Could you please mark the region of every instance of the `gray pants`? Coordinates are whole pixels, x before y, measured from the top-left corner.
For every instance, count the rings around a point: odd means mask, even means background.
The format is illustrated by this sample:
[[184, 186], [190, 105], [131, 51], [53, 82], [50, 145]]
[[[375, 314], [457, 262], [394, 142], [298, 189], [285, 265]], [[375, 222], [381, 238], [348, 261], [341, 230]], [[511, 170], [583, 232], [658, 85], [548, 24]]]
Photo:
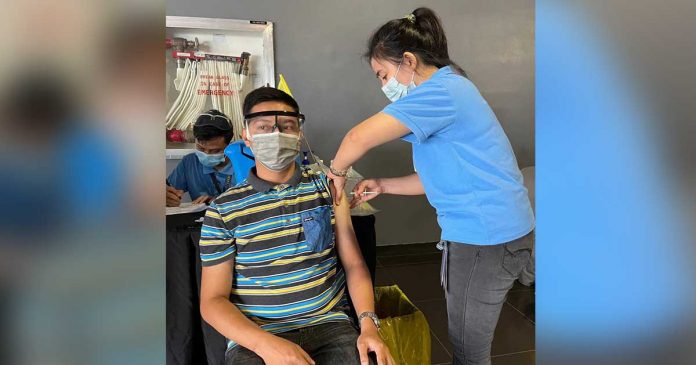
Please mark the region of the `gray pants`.
[[[339, 365], [359, 364], [360, 362], [357, 346], [358, 332], [349, 321], [341, 321], [322, 324], [278, 334], [278, 336], [286, 339], [299, 345], [307, 352], [317, 365]], [[263, 360], [253, 352], [240, 346], [236, 346], [226, 353], [226, 365], [264, 365]], [[371, 355], [370, 364], [375, 364]]]
[[443, 241], [438, 245], [443, 251], [441, 279], [445, 292], [447, 304], [449, 338], [453, 346], [454, 364], [471, 365], [491, 365], [491, 346], [496, 325], [508, 291], [520, 276], [524, 268], [530, 264], [533, 232], [525, 236], [504, 244], [485, 246]]

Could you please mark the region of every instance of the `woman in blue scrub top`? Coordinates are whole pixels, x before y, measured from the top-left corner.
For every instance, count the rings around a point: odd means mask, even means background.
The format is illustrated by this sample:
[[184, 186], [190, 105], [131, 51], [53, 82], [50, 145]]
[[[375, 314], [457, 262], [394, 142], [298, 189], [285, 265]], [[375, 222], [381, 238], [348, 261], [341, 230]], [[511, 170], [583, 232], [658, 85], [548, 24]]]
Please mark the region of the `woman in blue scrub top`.
[[[369, 179], [363, 181], [354, 188], [353, 205], [369, 200], [380, 194], [413, 195], [425, 194], [436, 211], [442, 232], [439, 248], [443, 251], [441, 281], [447, 302], [449, 337], [454, 348], [454, 364], [490, 364], [490, 352], [493, 335], [506, 294], [531, 258], [534, 218], [527, 193], [510, 143], [492, 110], [475, 86], [449, 57], [446, 38], [441, 23], [433, 11], [427, 8], [420, 8], [403, 18], [389, 21], [377, 30], [371, 37], [366, 55], [376, 76], [381, 82], [383, 91], [392, 102], [380, 112], [354, 127], [345, 137], [332, 163], [330, 175], [341, 195], [347, 169], [371, 148], [399, 138], [411, 143], [416, 173], [404, 177]], [[376, 193], [362, 196], [365, 191]]]

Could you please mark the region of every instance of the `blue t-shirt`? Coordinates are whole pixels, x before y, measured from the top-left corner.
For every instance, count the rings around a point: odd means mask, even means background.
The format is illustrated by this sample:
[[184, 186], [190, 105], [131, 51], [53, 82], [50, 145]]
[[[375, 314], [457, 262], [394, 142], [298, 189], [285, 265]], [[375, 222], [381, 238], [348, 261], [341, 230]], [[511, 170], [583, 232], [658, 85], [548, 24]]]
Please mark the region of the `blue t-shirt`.
[[[169, 176], [167, 180], [174, 188], [188, 192], [192, 200], [194, 200], [203, 195], [214, 197], [218, 196], [220, 193], [211, 179], [211, 174], [213, 174], [218, 182], [220, 188], [223, 192], [238, 183], [235, 178], [233, 163], [229, 162], [223, 169], [219, 171], [211, 167], [207, 167], [200, 163], [195, 153], [192, 153], [185, 156]], [[242, 180], [247, 177], [243, 175]]]
[[412, 131], [402, 139], [412, 143], [414, 167], [421, 181], [430, 204], [436, 209], [443, 240], [473, 244], [486, 245], [505, 243], [523, 236], [534, 228], [534, 217], [526, 190], [515, 156], [509, 141], [493, 112], [476, 87], [466, 78], [456, 73], [449, 67], [443, 67], [401, 99], [387, 106], [383, 111], [397, 119]]

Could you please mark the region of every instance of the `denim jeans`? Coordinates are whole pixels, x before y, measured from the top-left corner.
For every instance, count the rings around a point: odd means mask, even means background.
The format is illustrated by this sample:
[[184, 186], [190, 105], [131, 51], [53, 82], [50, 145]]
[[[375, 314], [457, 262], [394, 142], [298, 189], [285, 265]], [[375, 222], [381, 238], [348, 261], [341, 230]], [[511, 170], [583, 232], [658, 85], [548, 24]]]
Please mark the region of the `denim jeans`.
[[[307, 352], [317, 365], [328, 365], [359, 364], [360, 360], [357, 345], [358, 332], [348, 320], [339, 322], [331, 322], [282, 333], [276, 335], [299, 345]], [[253, 352], [240, 346], [236, 346], [226, 353], [226, 365], [264, 365], [263, 360]]]
[[484, 246], [444, 241], [438, 246], [443, 247], [443, 257], [441, 274], [447, 303], [449, 338], [453, 346], [454, 364], [469, 365], [491, 365], [491, 346], [495, 329], [508, 291], [530, 261], [531, 255], [533, 232], [518, 239], [504, 244]]

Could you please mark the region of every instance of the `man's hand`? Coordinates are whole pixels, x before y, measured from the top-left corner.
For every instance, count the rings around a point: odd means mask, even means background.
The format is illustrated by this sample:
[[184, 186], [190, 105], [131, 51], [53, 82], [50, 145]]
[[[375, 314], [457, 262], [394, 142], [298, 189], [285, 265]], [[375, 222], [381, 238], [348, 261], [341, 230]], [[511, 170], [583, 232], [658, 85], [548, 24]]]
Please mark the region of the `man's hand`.
[[358, 338], [357, 343], [358, 350], [359, 352], [361, 365], [366, 365], [369, 363], [368, 356], [368, 352], [374, 352], [376, 356], [378, 365], [396, 365], [390, 353], [388, 348], [379, 335], [377, 327], [374, 324], [369, 318], [365, 318], [362, 323], [361, 334]]
[[184, 191], [183, 190], [179, 190], [171, 186], [166, 186], [166, 206], [169, 207], [176, 207], [180, 206], [181, 202], [181, 199], [184, 193]]
[[202, 195], [193, 201], [192, 200], [192, 204], [197, 204], [204, 203], [209, 204], [213, 199], [213, 198], [206, 195]]
[[[353, 190], [354, 195], [351, 200], [350, 205], [351, 209], [362, 203], [370, 200], [376, 197], [385, 191], [380, 184], [378, 179], [365, 179], [356, 184]], [[367, 191], [367, 194], [362, 194]]]
[[298, 345], [292, 342], [277, 336], [269, 334], [269, 337], [263, 338], [255, 352], [255, 353], [263, 359], [266, 365], [315, 365], [315, 363], [307, 353]]

